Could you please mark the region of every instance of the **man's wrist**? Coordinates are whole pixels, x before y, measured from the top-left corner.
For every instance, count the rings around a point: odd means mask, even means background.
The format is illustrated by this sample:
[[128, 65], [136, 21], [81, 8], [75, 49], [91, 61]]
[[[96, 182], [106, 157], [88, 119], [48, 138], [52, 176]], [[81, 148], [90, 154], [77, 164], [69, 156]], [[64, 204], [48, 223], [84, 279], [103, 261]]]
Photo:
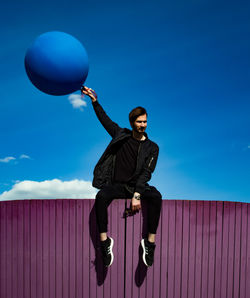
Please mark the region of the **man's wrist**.
[[133, 196], [133, 198], [137, 199], [135, 200], [140, 200], [140, 193], [135, 192]]

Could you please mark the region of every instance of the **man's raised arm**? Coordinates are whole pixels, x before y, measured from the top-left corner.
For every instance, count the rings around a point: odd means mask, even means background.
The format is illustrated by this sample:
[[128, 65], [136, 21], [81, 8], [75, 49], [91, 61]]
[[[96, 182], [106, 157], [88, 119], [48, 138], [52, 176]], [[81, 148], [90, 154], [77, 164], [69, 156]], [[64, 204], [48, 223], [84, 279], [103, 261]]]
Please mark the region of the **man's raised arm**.
[[81, 88], [81, 91], [82, 93], [89, 96], [91, 98], [93, 107], [94, 107], [95, 112], [99, 120], [103, 126], [113, 139], [115, 137], [119, 130], [121, 130], [117, 123], [114, 122], [110, 119], [97, 100], [97, 96], [96, 92], [92, 89], [85, 86]]

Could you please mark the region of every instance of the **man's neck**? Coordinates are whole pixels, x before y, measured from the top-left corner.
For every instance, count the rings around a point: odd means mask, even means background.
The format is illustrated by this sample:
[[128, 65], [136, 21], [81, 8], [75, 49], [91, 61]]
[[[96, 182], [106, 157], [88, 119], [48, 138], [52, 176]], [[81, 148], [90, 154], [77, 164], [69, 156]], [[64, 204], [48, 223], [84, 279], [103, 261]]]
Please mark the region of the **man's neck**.
[[132, 132], [133, 138], [138, 139], [136, 140], [142, 141], [146, 139], [145, 135], [143, 134], [145, 133], [139, 133], [133, 130]]

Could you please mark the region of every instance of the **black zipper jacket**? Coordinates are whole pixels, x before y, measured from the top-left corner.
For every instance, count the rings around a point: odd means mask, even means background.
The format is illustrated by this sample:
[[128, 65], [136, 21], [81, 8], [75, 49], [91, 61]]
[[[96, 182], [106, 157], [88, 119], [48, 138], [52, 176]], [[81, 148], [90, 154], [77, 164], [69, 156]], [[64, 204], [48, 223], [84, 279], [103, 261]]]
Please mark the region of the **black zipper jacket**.
[[[109, 118], [98, 101], [94, 101], [93, 105], [95, 112], [99, 120], [103, 126], [110, 135], [112, 139], [101, 157], [95, 167], [94, 172], [94, 176], [92, 185], [99, 189], [108, 184], [113, 184], [114, 167], [116, 156], [116, 151], [121, 142], [132, 135], [132, 131], [126, 128], [121, 128], [114, 122]], [[137, 162], [136, 169], [128, 184], [127, 183], [128, 190], [142, 194], [146, 189], [149, 186], [147, 182], [151, 179], [151, 176], [155, 168], [158, 157], [159, 152], [159, 148], [157, 144], [148, 139], [147, 135], [145, 132], [146, 140], [140, 143], [138, 151]]]

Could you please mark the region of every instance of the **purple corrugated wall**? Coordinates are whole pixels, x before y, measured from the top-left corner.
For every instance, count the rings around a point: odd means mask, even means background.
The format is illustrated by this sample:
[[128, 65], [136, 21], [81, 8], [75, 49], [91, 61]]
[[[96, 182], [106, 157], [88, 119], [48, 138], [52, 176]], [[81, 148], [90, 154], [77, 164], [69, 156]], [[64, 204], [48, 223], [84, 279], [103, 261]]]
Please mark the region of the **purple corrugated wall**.
[[131, 297], [188, 298], [194, 297], [209, 298], [213, 297], [224, 298], [250, 298], [250, 205], [246, 203], [168, 200], [164, 200], [156, 241], [155, 262], [152, 268], [146, 268], [141, 259], [141, 249], [139, 245], [141, 238], [146, 232], [146, 206], [142, 206], [142, 211], [134, 216], [124, 218], [125, 200], [114, 200], [109, 208], [109, 230], [115, 242], [114, 251], [115, 259], [111, 267], [107, 269], [103, 267], [100, 255], [99, 241], [94, 212], [94, 200], [63, 200], [32, 200], [0, 202], [0, 298], [72, 298]]

